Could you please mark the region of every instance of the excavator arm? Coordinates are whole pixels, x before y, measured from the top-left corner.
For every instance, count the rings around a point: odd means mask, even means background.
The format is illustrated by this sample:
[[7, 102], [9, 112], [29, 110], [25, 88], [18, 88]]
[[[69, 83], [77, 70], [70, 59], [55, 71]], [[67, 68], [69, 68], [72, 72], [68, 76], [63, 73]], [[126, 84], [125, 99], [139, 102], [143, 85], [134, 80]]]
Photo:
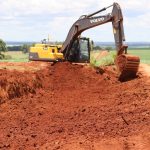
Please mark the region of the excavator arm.
[[[74, 42], [79, 38], [82, 32], [91, 28], [110, 22], [112, 23], [113, 30], [116, 48], [117, 52], [117, 56], [115, 62], [120, 73], [120, 76], [124, 78], [124, 74], [126, 76], [131, 75], [131, 74], [135, 76], [138, 70], [140, 60], [139, 57], [127, 55], [127, 50], [128, 46], [124, 45], [125, 37], [124, 32], [123, 21], [123, 17], [121, 9], [118, 3], [113, 3], [113, 5], [111, 5], [98, 11], [88, 15], [84, 15], [79, 18], [73, 25], [70, 30], [64, 43], [63, 44], [61, 51], [64, 55], [65, 60], [69, 60], [69, 58], [70, 52]], [[108, 14], [101, 16], [94, 16], [104, 11], [111, 7], [113, 7], [112, 12]]]
[[[122, 12], [120, 6], [116, 3], [112, 4], [114, 5], [109, 6], [98, 11], [88, 15], [84, 15], [79, 18], [73, 25], [70, 30], [65, 41], [61, 50], [62, 53], [63, 51], [66, 60], [68, 59], [69, 51], [71, 48], [73, 43], [81, 34], [84, 31], [109, 22], [112, 22], [114, 35], [117, 52], [119, 54], [124, 52], [120, 52], [120, 50], [124, 50], [123, 45], [123, 41], [125, 41], [124, 31], [123, 26], [123, 19]], [[102, 16], [94, 16], [99, 13], [113, 6], [113, 8], [112, 13], [107, 14]]]

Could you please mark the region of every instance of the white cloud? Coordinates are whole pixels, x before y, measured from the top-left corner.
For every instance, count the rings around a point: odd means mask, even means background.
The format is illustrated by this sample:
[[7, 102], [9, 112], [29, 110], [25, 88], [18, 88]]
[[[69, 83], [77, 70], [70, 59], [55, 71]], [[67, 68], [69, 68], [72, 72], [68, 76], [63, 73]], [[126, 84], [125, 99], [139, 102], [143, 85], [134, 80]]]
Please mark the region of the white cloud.
[[139, 15], [135, 17], [126, 17], [125, 20], [126, 21], [125, 24], [127, 27], [135, 27], [136, 29], [139, 28], [139, 29], [142, 28], [140, 29], [145, 28], [150, 29], [150, 18], [149, 20], [150, 16], [150, 13], [149, 12], [142, 15]]
[[[115, 1], [113, 0], [78, 0], [74, 1], [68, 0], [26, 0], [27, 1], [21, 0], [1, 0], [0, 11], [0, 18], [1, 22], [0, 27], [0, 36], [7, 40], [40, 40], [44, 35], [44, 33], [46, 37], [48, 33], [52, 34], [53, 40], [64, 40], [72, 24], [77, 20], [80, 15], [87, 14], [91, 13], [111, 4]], [[130, 34], [132, 31], [141, 33], [146, 30], [145, 34], [150, 34], [149, 28], [150, 20], [150, 4], [149, 0], [115, 0], [120, 4], [124, 12], [125, 30], [130, 40], [133, 40], [129, 37], [134, 37], [132, 32], [132, 36]], [[109, 37], [109, 34], [111, 31], [110, 25], [104, 25], [104, 26], [93, 29], [86, 32], [85, 35], [91, 35], [95, 40], [99, 40], [99, 33], [104, 36], [101, 39], [105, 41], [109, 41], [114, 39]], [[133, 38], [138, 40], [137, 37]], [[139, 40], [140, 41], [141, 36]], [[148, 38], [144, 39], [145, 40]]]
[[76, 0], [78, 1], [62, 0], [57, 0], [59, 1], [53, 0], [48, 1], [46, 0], [28, 0], [24, 1], [20, 0], [5, 0], [4, 2], [3, 0], [0, 6], [0, 12], [2, 12], [5, 14], [16, 15], [14, 16], [22, 15], [26, 15], [41, 14], [47, 13], [52, 14], [59, 13], [65, 11], [75, 11], [77, 12], [88, 7], [93, 3], [91, 0], [82, 1]]
[[114, 2], [116, 2], [120, 4], [124, 9], [130, 10], [130, 9], [134, 11], [136, 10], [141, 11], [150, 10], [150, 1], [148, 0], [100, 0], [99, 2], [98, 0], [98, 5], [100, 6], [104, 5], [102, 6], [108, 5]]

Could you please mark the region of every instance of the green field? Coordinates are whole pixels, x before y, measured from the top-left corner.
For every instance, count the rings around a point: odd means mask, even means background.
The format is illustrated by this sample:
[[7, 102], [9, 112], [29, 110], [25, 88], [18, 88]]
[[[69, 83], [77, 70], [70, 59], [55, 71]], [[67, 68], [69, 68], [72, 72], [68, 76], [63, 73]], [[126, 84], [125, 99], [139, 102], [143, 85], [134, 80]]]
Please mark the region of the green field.
[[27, 62], [28, 60], [28, 54], [25, 54], [20, 51], [10, 51], [6, 52], [3, 54], [11, 56], [11, 59], [1, 60], [0, 61], [1, 62]]
[[150, 64], [150, 48], [148, 49], [141, 49], [131, 50], [133, 49], [127, 51], [129, 52], [127, 53], [135, 55], [140, 57], [141, 63]]
[[[101, 51], [95, 51], [91, 52], [91, 61], [92, 65], [97, 66], [101, 66], [110, 65], [114, 63], [113, 60], [114, 56], [115, 58], [116, 51], [114, 50], [110, 52], [108, 56], [105, 57], [98, 60], [95, 58], [98, 56], [100, 52]], [[150, 64], [150, 47], [149, 49], [147, 48], [142, 48], [140, 49], [130, 49], [128, 50], [128, 54], [135, 55], [135, 56], [139, 56], [140, 58], [141, 63]]]
[[[108, 65], [113, 63], [113, 60], [115, 56], [116, 52], [116, 50], [115, 52], [114, 50], [110, 52], [109, 55], [105, 57], [98, 60], [96, 60], [96, 57], [99, 55], [100, 51], [92, 51], [91, 54], [91, 61], [94, 65], [98, 66], [101, 65], [103, 66], [108, 64]], [[0, 60], [0, 62], [26, 62], [30, 61], [28, 59], [28, 54], [25, 54], [20, 51], [21, 52], [12, 51], [14, 52], [6, 52], [5, 55], [8, 55], [12, 57], [11, 59], [4, 60]], [[130, 54], [132, 54], [140, 57], [142, 63], [150, 64], [150, 49], [146, 49], [142, 48], [143, 49], [129, 49], [128, 52]]]

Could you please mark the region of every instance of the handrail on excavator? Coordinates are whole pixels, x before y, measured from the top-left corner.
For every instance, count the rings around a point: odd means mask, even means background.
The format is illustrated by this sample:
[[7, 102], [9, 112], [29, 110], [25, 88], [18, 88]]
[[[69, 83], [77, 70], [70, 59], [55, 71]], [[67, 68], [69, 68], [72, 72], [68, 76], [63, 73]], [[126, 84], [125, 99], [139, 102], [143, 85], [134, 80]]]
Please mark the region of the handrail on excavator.
[[107, 7], [104, 7], [104, 8], [91, 14], [87, 15], [87, 17], [91, 17], [99, 13], [104, 11], [113, 6], [113, 4]]

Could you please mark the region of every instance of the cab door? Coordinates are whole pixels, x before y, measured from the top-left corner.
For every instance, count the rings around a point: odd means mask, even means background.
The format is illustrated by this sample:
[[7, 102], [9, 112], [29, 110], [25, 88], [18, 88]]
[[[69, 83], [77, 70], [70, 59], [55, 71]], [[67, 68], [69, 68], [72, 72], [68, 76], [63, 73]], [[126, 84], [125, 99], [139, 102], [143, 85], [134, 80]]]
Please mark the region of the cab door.
[[79, 41], [79, 62], [85, 63], [88, 62], [86, 63], [90, 62], [90, 42], [89, 38], [80, 38]]

